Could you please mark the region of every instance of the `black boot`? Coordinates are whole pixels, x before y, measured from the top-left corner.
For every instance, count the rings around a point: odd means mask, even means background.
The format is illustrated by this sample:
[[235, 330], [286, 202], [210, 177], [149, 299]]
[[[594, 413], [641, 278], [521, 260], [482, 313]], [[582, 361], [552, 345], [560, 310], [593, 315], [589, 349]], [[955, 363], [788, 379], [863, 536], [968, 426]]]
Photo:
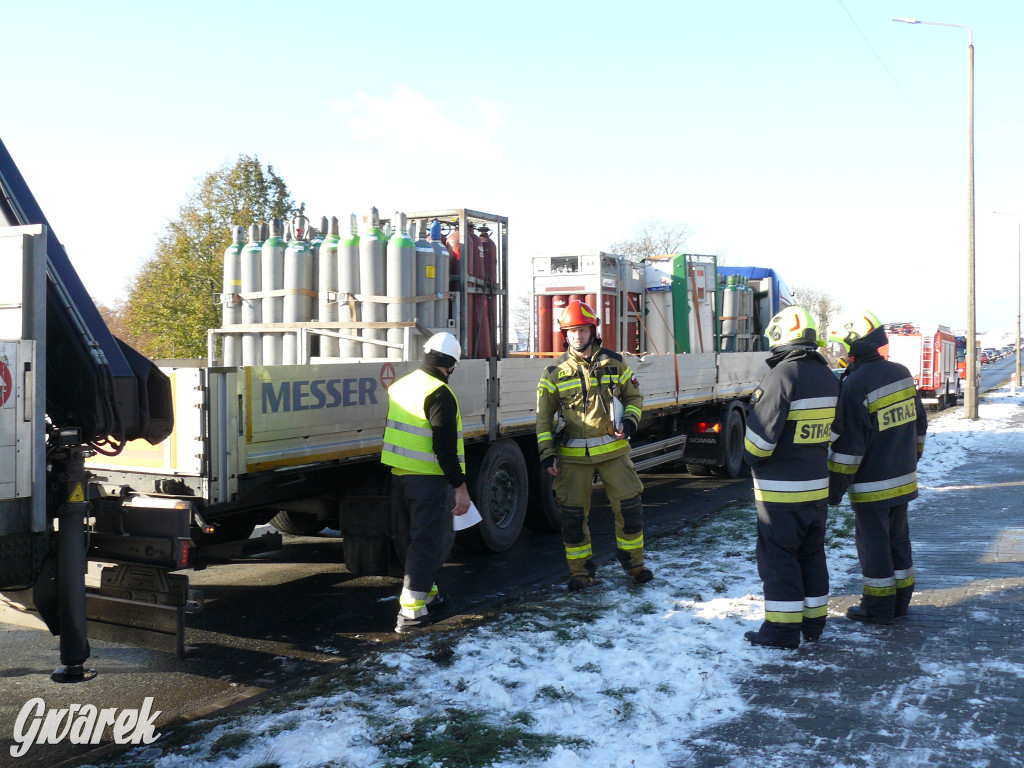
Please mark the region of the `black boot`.
[[817, 642], [822, 636], [826, 621], [825, 617], [810, 619], [806, 618], [802, 621], [801, 628], [802, 637], [805, 642]]
[[866, 623], [882, 625], [890, 625], [894, 623], [894, 618], [891, 616], [880, 615], [871, 613], [858, 605], [854, 605], [848, 609], [846, 614], [849, 619]]
[[799, 647], [799, 639], [791, 639], [783, 637], [772, 637], [764, 634], [760, 631], [749, 631], [744, 634], [744, 638], [753, 645], [758, 646], [791, 650]]
[[765, 620], [757, 631], [749, 631], [744, 634], [745, 639], [753, 645], [784, 649], [795, 649], [799, 647], [800, 639], [800, 625], [772, 622]]

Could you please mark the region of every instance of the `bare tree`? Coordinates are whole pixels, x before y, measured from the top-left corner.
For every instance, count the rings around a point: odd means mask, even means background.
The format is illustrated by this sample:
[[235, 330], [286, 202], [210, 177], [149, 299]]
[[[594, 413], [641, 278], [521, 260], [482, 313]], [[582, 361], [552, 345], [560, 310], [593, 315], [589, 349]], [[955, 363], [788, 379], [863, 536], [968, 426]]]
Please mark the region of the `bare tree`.
[[663, 220], [645, 220], [634, 226], [634, 237], [613, 243], [609, 248], [610, 252], [627, 256], [632, 261], [638, 261], [653, 256], [680, 253], [693, 233], [689, 225], [683, 222], [667, 222]]
[[520, 344], [528, 344], [530, 332], [530, 319], [533, 312], [532, 303], [529, 295], [518, 294], [511, 297], [509, 308], [510, 323], [519, 340]]
[[793, 297], [796, 304], [806, 309], [814, 318], [818, 325], [819, 337], [823, 338], [827, 336], [828, 328], [832, 320], [836, 318], [843, 307], [829, 293], [807, 286], [794, 286], [793, 291]]

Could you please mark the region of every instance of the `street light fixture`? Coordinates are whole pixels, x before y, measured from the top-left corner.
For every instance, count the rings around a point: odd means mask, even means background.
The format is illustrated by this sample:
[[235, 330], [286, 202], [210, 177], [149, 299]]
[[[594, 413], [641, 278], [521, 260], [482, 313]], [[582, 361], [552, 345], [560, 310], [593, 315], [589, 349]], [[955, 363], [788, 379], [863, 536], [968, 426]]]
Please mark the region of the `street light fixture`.
[[968, 56], [968, 302], [966, 367], [969, 373], [965, 383], [965, 418], [976, 420], [978, 416], [978, 408], [976, 332], [975, 281], [975, 219], [974, 168], [974, 59], [973, 34], [970, 27], [966, 25], [932, 22], [909, 18], [892, 18], [896, 22], [961, 28], [967, 30], [969, 35]]
[[994, 211], [993, 213], [997, 215], [1003, 215], [1015, 217], [1017, 221], [1018, 237], [1018, 276], [1016, 341], [1015, 351], [1016, 357], [1016, 372], [1014, 382], [1014, 388], [1021, 386], [1021, 218], [1017, 214]]

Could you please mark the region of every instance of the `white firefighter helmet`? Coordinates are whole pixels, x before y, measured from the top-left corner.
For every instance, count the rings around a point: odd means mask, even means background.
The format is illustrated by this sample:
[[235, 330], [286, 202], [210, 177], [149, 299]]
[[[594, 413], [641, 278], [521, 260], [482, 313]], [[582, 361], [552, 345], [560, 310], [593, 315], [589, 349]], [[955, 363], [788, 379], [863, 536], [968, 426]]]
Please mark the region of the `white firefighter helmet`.
[[874, 330], [882, 326], [880, 319], [870, 311], [862, 310], [847, 314], [832, 323], [828, 333], [828, 340], [841, 343], [848, 352], [852, 342], [864, 337]]
[[823, 346], [824, 342], [819, 341], [817, 333], [817, 325], [812, 315], [804, 308], [797, 306], [790, 306], [783, 309], [772, 318], [764, 333], [768, 337], [769, 349], [783, 344], [810, 344]]
[[451, 333], [443, 332], [435, 334], [429, 338], [423, 347], [425, 353], [435, 352], [443, 354], [453, 358], [458, 362], [461, 358], [462, 349], [459, 342]]

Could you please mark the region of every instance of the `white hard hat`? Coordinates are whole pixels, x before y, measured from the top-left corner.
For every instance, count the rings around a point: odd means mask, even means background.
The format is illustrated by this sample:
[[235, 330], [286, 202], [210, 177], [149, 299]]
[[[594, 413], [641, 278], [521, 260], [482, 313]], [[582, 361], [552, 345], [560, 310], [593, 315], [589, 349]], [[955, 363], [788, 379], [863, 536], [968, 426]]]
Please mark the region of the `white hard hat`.
[[452, 334], [445, 332], [440, 332], [429, 338], [423, 347], [425, 352], [436, 352], [447, 355], [453, 358], [458, 362], [461, 358], [462, 349], [459, 342]]

